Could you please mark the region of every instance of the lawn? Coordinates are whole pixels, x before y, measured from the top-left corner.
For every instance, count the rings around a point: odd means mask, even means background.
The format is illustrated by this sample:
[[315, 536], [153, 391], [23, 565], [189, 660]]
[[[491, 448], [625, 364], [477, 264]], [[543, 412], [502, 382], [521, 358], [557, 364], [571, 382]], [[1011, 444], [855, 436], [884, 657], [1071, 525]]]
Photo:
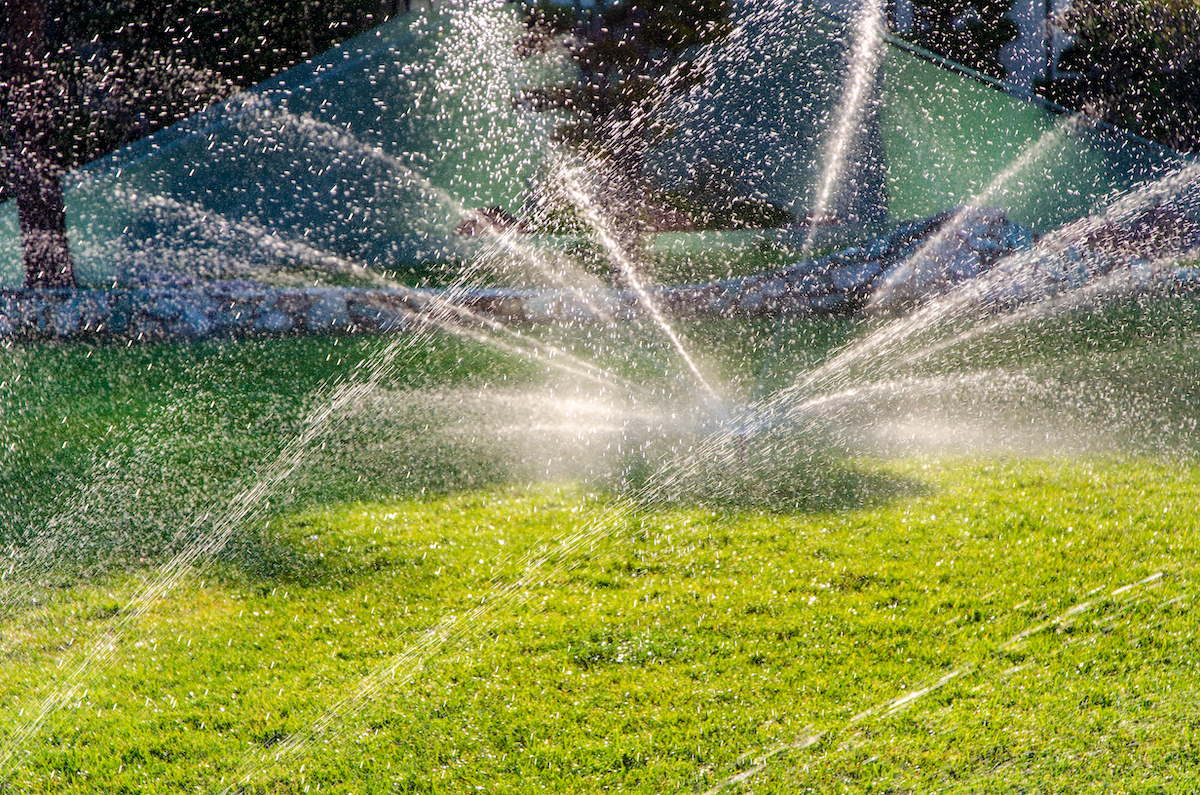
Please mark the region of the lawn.
[[[141, 571], [77, 584], [23, 615], [5, 635], [1, 688], [13, 791], [146, 792], [219, 791], [322, 792], [744, 791], [767, 792], [1189, 792], [1197, 787], [1196, 544], [1195, 496], [1200, 470], [1140, 460], [915, 460], [871, 463], [872, 474], [908, 483], [907, 495], [857, 509], [792, 514], [689, 507], [646, 508], [565, 485], [490, 488], [431, 499], [384, 500], [324, 507], [273, 518], [266, 531], [273, 555], [268, 577], [223, 563], [183, 574], [166, 593], [147, 593], [161, 573]], [[58, 706], [36, 732], [21, 737], [22, 725], [49, 699]]]
[[[1182, 298], [1104, 306], [1086, 316], [1045, 313], [979, 333], [921, 340], [900, 365], [861, 360], [818, 401], [823, 425], [792, 404], [792, 422], [714, 446], [683, 368], [645, 326], [594, 337], [595, 329], [516, 330], [479, 345], [470, 333], [151, 346], [12, 346], [0, 357], [0, 528], [6, 556], [0, 569], [0, 791], [29, 792], [1038, 792], [1193, 792], [1198, 786], [1195, 651], [1197, 444], [1195, 302]], [[705, 372], [738, 402], [776, 393], [879, 321], [799, 319], [682, 327]], [[919, 431], [943, 436], [944, 446], [897, 445]]]

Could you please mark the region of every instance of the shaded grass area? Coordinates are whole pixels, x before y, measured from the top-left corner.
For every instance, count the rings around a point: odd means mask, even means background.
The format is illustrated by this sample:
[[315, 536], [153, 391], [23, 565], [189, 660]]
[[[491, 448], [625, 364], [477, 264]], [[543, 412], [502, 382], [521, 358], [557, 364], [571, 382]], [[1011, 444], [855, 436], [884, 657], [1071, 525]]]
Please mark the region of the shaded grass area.
[[[191, 539], [174, 537], [199, 514], [223, 505], [254, 481], [342, 385], [362, 380], [365, 367], [392, 341], [385, 338], [314, 338], [134, 347], [110, 345], [35, 345], [11, 348], [0, 355], [0, 396], [4, 412], [0, 435], [5, 454], [0, 465], [0, 543], [20, 546], [49, 539], [61, 564], [67, 559], [145, 562]], [[514, 377], [525, 365], [446, 335], [405, 348], [403, 366], [391, 369], [377, 386], [384, 389], [419, 389], [437, 383], [442, 390]], [[300, 470], [282, 494], [272, 495], [281, 510], [322, 500], [341, 500], [410, 492], [412, 477], [400, 467], [376, 467], [370, 478], [317, 457], [318, 465]], [[495, 479], [486, 462], [460, 459], [429, 466], [414, 488], [455, 488]], [[337, 416], [317, 443], [321, 450], [358, 433]]]
[[[710, 444], [686, 370], [648, 326], [519, 330], [566, 360], [577, 351], [593, 371], [572, 374], [541, 358], [440, 333], [412, 337], [387, 372], [339, 411], [221, 549], [171, 583], [155, 566], [206, 534], [212, 515], [264, 477], [307, 420], [346, 385], [356, 385], [390, 339], [314, 339], [135, 348], [33, 345], [0, 351], [0, 609], [0, 759], [6, 760], [0, 792], [220, 791], [244, 779], [246, 792], [486, 791], [1035, 792], [1195, 790], [1195, 520], [1195, 302], [1130, 300], [1071, 315], [1036, 315], [859, 375], [867, 382], [997, 369], [1039, 381], [998, 393], [1000, 429], [1077, 420], [1083, 431], [1174, 458], [884, 458], [843, 453], [838, 433], [860, 427], [855, 411], [879, 415], [882, 391], [840, 410], [834, 403], [789, 424]], [[734, 404], [783, 389], [863, 328], [859, 321], [799, 319], [681, 324], [679, 331]], [[970, 413], [983, 398], [939, 386], [936, 397]]]
[[[401, 338], [294, 338], [173, 345], [11, 345], [0, 352], [0, 545], [38, 549], [69, 577], [105, 566], [135, 567], [176, 551], [196, 534], [179, 531], [206, 514], [223, 510], [241, 491], [270, 475], [270, 465], [344, 387], [365, 385], [371, 366], [390, 345], [400, 346], [395, 359], [354, 404], [326, 420], [299, 467], [271, 497], [267, 515], [308, 505], [399, 495], [440, 493], [529, 478], [525, 459], [546, 451], [532, 450], [510, 404], [530, 405], [520, 391], [580, 394], [580, 377], [552, 366], [566, 359], [568, 368], [597, 373], [588, 389], [657, 405], [694, 389], [652, 331], [632, 324], [618, 329], [558, 328], [517, 330], [516, 342], [497, 333], [489, 344], [435, 329]], [[745, 392], [757, 376], [756, 363], [769, 355], [776, 333], [772, 324], [752, 321], [721, 329], [726, 345], [741, 345], [736, 363], [719, 367], [733, 389]], [[251, 529], [234, 540], [243, 550], [257, 541]], [[829, 345], [838, 335], [814, 329], [811, 335]], [[716, 324], [691, 329], [701, 338], [716, 333]], [[583, 353], [582, 366], [569, 360], [577, 349]]]
[[[424, 500], [391, 499], [302, 510], [273, 518], [266, 534], [277, 551], [270, 577], [227, 564], [194, 575], [127, 630], [110, 665], [95, 668], [72, 698], [18, 754], [6, 786], [32, 792], [215, 791], [244, 778], [246, 792], [484, 792], [642, 792], [1190, 792], [1199, 784], [1195, 659], [1197, 529], [1194, 506], [1200, 468], [1142, 460], [956, 460], [860, 461], [862, 472], [923, 488], [856, 509], [788, 513], [680, 506], [641, 507], [565, 486], [491, 488]], [[117, 575], [75, 585], [6, 629], [0, 675], [5, 737], [121, 615], [143, 575]]]

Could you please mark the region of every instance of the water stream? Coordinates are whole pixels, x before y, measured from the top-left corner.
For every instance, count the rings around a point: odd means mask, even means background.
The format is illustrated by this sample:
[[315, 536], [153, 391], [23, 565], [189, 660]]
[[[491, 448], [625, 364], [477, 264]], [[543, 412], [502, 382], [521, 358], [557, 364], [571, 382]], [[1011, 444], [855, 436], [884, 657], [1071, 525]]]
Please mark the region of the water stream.
[[[12, 776], [28, 751], [70, 720], [70, 707], [147, 633], [154, 609], [271, 517], [303, 478], [322, 479], [329, 450], [364, 428], [444, 439], [465, 428], [469, 453], [499, 457], [509, 480], [579, 480], [613, 492], [612, 500], [504, 561], [520, 575], [492, 582], [470, 611], [443, 614], [337, 689], [303, 725], [267, 749], [253, 747], [229, 765], [222, 792], [237, 792], [325, 747], [344, 744], [363, 705], [417, 679], [427, 664], [469, 646], [527, 603], [537, 583], [563, 576], [585, 548], [626, 543], [631, 515], [667, 504], [732, 505], [755, 510], [799, 510], [830, 460], [945, 452], [980, 454], [1077, 454], [1114, 450], [1184, 454], [1200, 450], [1189, 390], [1162, 400], [1154, 376], [1174, 377], [1157, 358], [1174, 346], [1182, 359], [1200, 355], [1188, 333], [1109, 349], [1038, 350], [1039, 335], [1057, 345], [1085, 323], [1117, 338], [1123, 309], [1142, 299], [1173, 301], [1174, 271], [1200, 251], [1173, 249], [1150, 231], [1105, 250], [1101, 243], [1129, 230], [1150, 212], [1188, 212], [1200, 186], [1200, 166], [1189, 166], [1111, 198], [1105, 209], [1044, 234], [1034, 247], [896, 317], [675, 320], [656, 301], [649, 260], [625, 243], [620, 217], [589, 188], [606, 176], [563, 155], [549, 161], [550, 177], [590, 229], [573, 250], [598, 251], [641, 311], [634, 321], [617, 316], [599, 297], [606, 280], [583, 256], [558, 251], [514, 228], [488, 227], [447, 268], [454, 278], [407, 319], [407, 328], [299, 397], [273, 419], [284, 429], [262, 458], [228, 467], [211, 491], [181, 499], [156, 565], [138, 569], [140, 582], [111, 618], [61, 655], [59, 668], [6, 724], [0, 747], [0, 776]], [[139, 208], [197, 233], [147, 242], [139, 256], [215, 275], [284, 280], [346, 278], [380, 287], [410, 288], [404, 279], [294, 229], [277, 229], [253, 213], [229, 215], [167, 193], [113, 190], [112, 204]], [[130, 458], [100, 436], [79, 476], [52, 478], [39, 526], [8, 544], [0, 602], [6, 618], [17, 624], [51, 588], [59, 547], [118, 517], [87, 515], [126, 499], [118, 472]], [[881, 4], [866, 0], [853, 27], [848, 73], [827, 129], [809, 219], [830, 213], [885, 66]], [[240, 118], [262, 135], [338, 151], [346, 160], [370, 163], [454, 222], [473, 218], [473, 202], [415, 168], [416, 157], [394, 154], [336, 123], [264, 105]], [[476, 286], [528, 281], [569, 292], [592, 310], [589, 319], [534, 328], [469, 309], [462, 301]], [[976, 208], [1002, 202], [1014, 186], [1060, 155], [1081, 124], [1068, 116], [1044, 131], [970, 195], [961, 211], [912, 258], [916, 272]], [[789, 744], [763, 750], [747, 769], [724, 778], [710, 793], [750, 780], [774, 760], [815, 745], [822, 736], [915, 706], [953, 680], [990, 674], [968, 661], [914, 689], [868, 707], [843, 726], [821, 727]], [[58, 410], [14, 391], [40, 349], [9, 344], [0, 373], [0, 445], [32, 459], [17, 431], [17, 419]], [[502, 65], [512, 65], [511, 42], [468, 6], [453, 9], [451, 26]], [[459, 384], [420, 357], [464, 358], [463, 349], [485, 351], [497, 372]], [[508, 112], [516, 86], [500, 67], [479, 80], [480, 114]], [[388, 412], [446, 405], [446, 426], [388, 424]], [[146, 469], [169, 457], [151, 443], [166, 421], [143, 423]], [[258, 247], [197, 264], [215, 242], [230, 239]], [[817, 243], [813, 225], [790, 236], [797, 259], [808, 258]], [[174, 467], [136, 487], [172, 499]], [[1062, 624], [1063, 616], [1031, 626], [1001, 648]], [[198, 402], [207, 396], [204, 369], [197, 366], [197, 385], [179, 387]], [[426, 438], [389, 439], [389, 444], [417, 448]], [[553, 151], [547, 122], [535, 144]], [[789, 13], [786, 4], [772, 4], [756, 14]], [[181, 403], [163, 408], [164, 415], [191, 410]], [[298, 261], [295, 273], [279, 270], [277, 263]], [[1130, 600], [1151, 581], [1131, 583]]]

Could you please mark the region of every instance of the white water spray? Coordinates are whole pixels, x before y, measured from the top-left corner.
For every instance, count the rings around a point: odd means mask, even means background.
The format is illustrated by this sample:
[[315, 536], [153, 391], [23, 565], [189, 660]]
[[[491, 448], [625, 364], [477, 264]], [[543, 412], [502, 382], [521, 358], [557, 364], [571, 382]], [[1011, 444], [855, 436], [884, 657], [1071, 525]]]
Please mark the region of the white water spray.
[[654, 323], [668, 339], [671, 345], [693, 376], [709, 409], [720, 422], [728, 422], [730, 416], [722, 401], [686, 348], [683, 342], [643, 283], [639, 264], [620, 242], [611, 222], [600, 213], [596, 200], [587, 192], [579, 175], [574, 169], [563, 167], [557, 176], [561, 181], [564, 191], [578, 210], [583, 214], [597, 235], [606, 252], [618, 269], [622, 279], [633, 291], [640, 305], [650, 316]]
[[884, 13], [882, 0], [863, 0], [854, 27], [854, 44], [847, 58], [849, 73], [842, 92], [842, 97], [834, 116], [834, 125], [826, 142], [823, 159], [824, 166], [811, 212], [812, 225], [801, 250], [801, 259], [807, 258], [811, 253], [819, 223], [828, 217], [831, 202], [840, 186], [849, 155], [859, 138], [876, 80], [876, 74], [884, 52]]

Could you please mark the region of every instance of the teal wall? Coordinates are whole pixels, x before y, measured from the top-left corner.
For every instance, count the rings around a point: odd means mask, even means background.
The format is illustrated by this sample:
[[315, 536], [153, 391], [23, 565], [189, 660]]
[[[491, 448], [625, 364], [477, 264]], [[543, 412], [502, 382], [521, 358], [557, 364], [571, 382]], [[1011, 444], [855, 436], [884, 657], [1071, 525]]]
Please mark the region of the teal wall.
[[1183, 158], [1167, 149], [1050, 109], [1039, 102], [1001, 91], [993, 85], [941, 66], [898, 46], [890, 47], [883, 65], [880, 133], [886, 150], [889, 209], [894, 219], [925, 216], [959, 204], [981, 204], [1002, 207], [1011, 218], [1044, 232], [1094, 212], [1106, 205], [1118, 193], [1184, 165]]
[[[520, 25], [514, 8], [500, 7], [472, 14], [408, 15], [394, 20], [324, 55], [68, 176], [67, 213], [78, 276], [85, 283], [102, 284], [125, 271], [167, 270], [206, 273], [222, 255], [249, 268], [271, 268], [274, 259], [342, 257], [376, 267], [452, 257], [462, 207], [518, 204], [546, 151], [554, 118], [515, 111], [511, 99], [520, 87], [541, 82], [562, 66], [514, 56], [512, 43]], [[0, 276], [5, 284], [19, 284], [22, 277], [14, 207], [0, 207]]]
[[[250, 273], [281, 263], [339, 257], [380, 268], [445, 259], [463, 253], [452, 231], [464, 208], [497, 205], [515, 209], [552, 148], [553, 116], [518, 112], [511, 99], [520, 88], [570, 76], [569, 62], [516, 58], [511, 42], [520, 29], [515, 7], [498, 5], [489, 10], [404, 16], [232, 99], [68, 176], [68, 222], [81, 282], [101, 285], [126, 272], [173, 270], [215, 276], [232, 261]], [[866, 236], [882, 225], [970, 203], [1000, 206], [1017, 220], [1044, 231], [1093, 211], [1116, 193], [1182, 163], [1177, 155], [1110, 130], [1069, 123], [1066, 117], [891, 43], [884, 54], [870, 114], [844, 177], [858, 188], [837, 196], [834, 211], [853, 222], [849, 233]], [[650, 161], [665, 185], [682, 185], [701, 162], [734, 171], [743, 186], [802, 217], [809, 212], [822, 169], [826, 138], [847, 71], [844, 57], [851, 44], [848, 24], [804, 7], [750, 2], [737, 5], [739, 27], [728, 46], [704, 53], [710, 80], [673, 104], [674, 135], [657, 147]], [[0, 282], [14, 286], [23, 280], [14, 206], [0, 207]]]

